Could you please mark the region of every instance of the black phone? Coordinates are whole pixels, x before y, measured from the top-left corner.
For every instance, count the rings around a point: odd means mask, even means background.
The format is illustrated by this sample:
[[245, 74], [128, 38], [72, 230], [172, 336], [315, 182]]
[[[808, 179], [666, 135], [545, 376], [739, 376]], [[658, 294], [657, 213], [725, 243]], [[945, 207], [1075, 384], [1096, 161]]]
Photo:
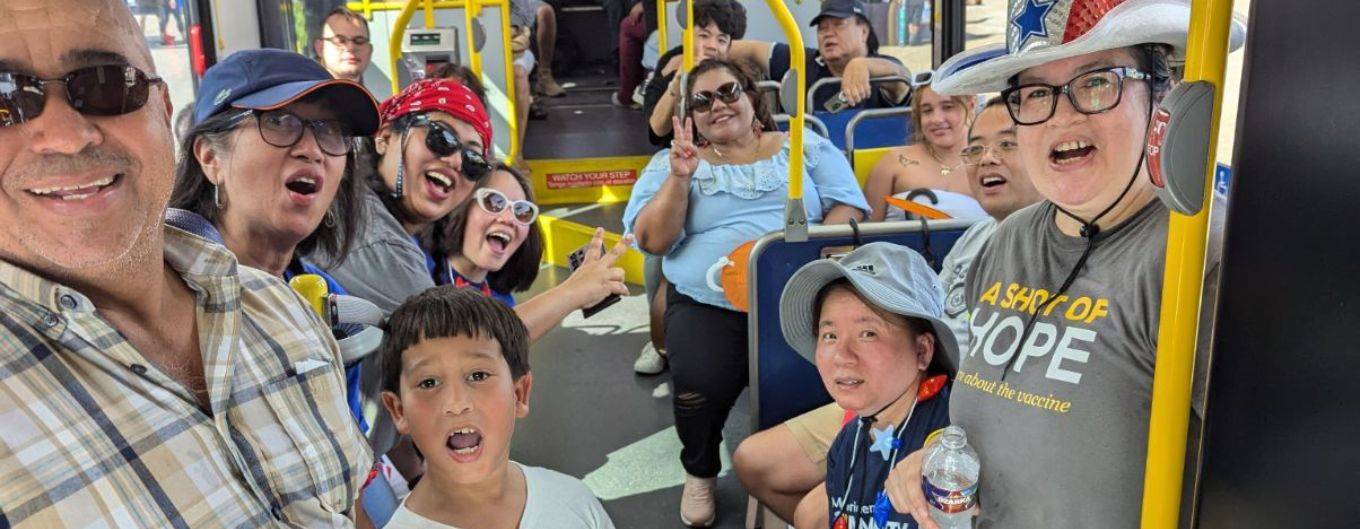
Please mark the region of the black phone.
[[[622, 296], [616, 294], [611, 294], [595, 305], [588, 307], [582, 308], [583, 318], [588, 318], [620, 301]], [[574, 251], [568, 256], [570, 271], [574, 273], [584, 262], [587, 254], [586, 253], [590, 248], [587, 246]], [[601, 255], [603, 255], [604, 250], [602, 246], [599, 250]]]

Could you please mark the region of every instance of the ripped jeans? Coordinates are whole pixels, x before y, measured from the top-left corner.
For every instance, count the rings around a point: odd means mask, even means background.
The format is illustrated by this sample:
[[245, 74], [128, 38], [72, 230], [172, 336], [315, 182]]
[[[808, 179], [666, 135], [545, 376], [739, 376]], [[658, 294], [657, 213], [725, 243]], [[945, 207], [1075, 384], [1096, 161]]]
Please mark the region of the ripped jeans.
[[673, 285], [668, 290], [665, 316], [666, 342], [673, 387], [673, 407], [677, 432], [682, 444], [681, 459], [683, 467], [691, 475], [703, 478], [716, 476], [721, 469], [720, 446], [724, 424], [736, 400], [749, 381], [748, 367], [747, 314], [705, 304], [677, 292]]

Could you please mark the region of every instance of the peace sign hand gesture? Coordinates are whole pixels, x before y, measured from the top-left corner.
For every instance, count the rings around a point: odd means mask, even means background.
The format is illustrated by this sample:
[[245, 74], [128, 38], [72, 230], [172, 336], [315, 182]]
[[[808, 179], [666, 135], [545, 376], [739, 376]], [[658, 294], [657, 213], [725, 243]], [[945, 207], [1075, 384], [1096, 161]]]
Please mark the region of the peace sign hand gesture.
[[698, 148], [693, 144], [692, 118], [686, 117], [683, 124], [678, 116], [672, 118], [674, 135], [669, 155], [671, 176], [688, 180], [694, 173], [699, 165]]

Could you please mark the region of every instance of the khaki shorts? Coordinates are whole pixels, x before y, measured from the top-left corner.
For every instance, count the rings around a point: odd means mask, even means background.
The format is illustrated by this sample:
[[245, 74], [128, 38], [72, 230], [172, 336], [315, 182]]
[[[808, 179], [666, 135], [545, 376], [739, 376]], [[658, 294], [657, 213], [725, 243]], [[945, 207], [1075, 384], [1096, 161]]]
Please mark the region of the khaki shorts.
[[810, 460], [816, 465], [823, 474], [826, 470], [826, 461], [828, 449], [843, 426], [846, 411], [833, 402], [788, 420], [784, 423], [791, 431], [796, 441]]

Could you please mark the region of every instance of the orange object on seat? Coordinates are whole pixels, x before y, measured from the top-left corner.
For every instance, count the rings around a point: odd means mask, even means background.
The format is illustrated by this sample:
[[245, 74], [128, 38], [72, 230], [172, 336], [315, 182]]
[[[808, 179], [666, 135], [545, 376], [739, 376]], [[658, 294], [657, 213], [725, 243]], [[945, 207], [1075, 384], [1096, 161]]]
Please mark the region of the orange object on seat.
[[748, 271], [750, 254], [756, 241], [749, 241], [735, 248], [728, 256], [729, 263], [722, 268], [720, 280], [726, 298], [738, 310], [742, 312], [749, 312], [749, 292]]
[[890, 196], [886, 196], [885, 199], [888, 204], [898, 207], [907, 212], [915, 214], [928, 219], [938, 220], [943, 219], [949, 219], [953, 217], [939, 210], [913, 201], [905, 200]]

